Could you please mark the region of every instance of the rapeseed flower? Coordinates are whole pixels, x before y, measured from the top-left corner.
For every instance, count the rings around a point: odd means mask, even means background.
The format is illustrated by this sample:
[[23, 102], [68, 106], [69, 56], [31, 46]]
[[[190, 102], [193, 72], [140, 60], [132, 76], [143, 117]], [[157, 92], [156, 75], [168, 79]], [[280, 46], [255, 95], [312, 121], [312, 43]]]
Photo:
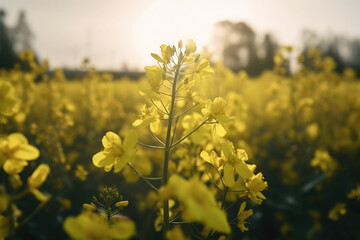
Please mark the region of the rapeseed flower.
[[93, 163], [96, 167], [104, 167], [105, 172], [109, 172], [113, 167], [115, 173], [120, 172], [126, 164], [131, 160], [135, 153], [135, 146], [137, 142], [137, 133], [131, 130], [125, 139], [123, 143], [121, 139], [117, 134], [111, 132], [107, 132], [105, 136], [103, 137], [102, 142], [104, 150], [94, 155], [92, 159]]
[[28, 141], [24, 135], [20, 133], [13, 133], [4, 138], [0, 139], [0, 166], [3, 166], [5, 172], [9, 174], [17, 174], [22, 172], [23, 168], [28, 165], [28, 161], [34, 160], [38, 158], [40, 153], [38, 149], [32, 145], [28, 144]]
[[141, 111], [140, 118], [134, 121], [132, 125], [134, 128], [141, 127], [149, 126], [151, 131], [156, 134], [158, 134], [161, 132], [162, 128], [161, 122], [158, 116], [159, 115], [157, 109], [153, 106], [149, 108], [148, 108], [145, 103], [141, 108], [140, 111]]
[[219, 97], [218, 97], [213, 100], [214, 101], [208, 100], [207, 100], [205, 104], [205, 108], [202, 109], [203, 114], [207, 115], [209, 121], [214, 120], [216, 121], [214, 129], [214, 133], [218, 136], [222, 137], [225, 136], [226, 132], [227, 132], [225, 128], [224, 129], [224, 125], [230, 122], [233, 118], [230, 117], [226, 115], [227, 110], [229, 110], [229, 107], [227, 103], [223, 98]]
[[353, 188], [347, 195], [348, 198], [351, 199], [355, 198], [359, 200], [360, 198], [360, 184], [357, 184], [356, 188]]
[[129, 239], [134, 235], [135, 231], [135, 226], [134, 222], [127, 218], [122, 216], [115, 216], [108, 222], [107, 218], [105, 214], [101, 214], [99, 215], [90, 211], [84, 211], [79, 215], [75, 217], [69, 217], [65, 220], [63, 224], [65, 232], [69, 235], [71, 239], [92, 240], [99, 240], [122, 239]]
[[315, 151], [315, 157], [311, 160], [310, 165], [313, 167], [317, 167], [321, 169], [321, 171], [325, 172], [331, 176], [335, 171], [337, 167], [337, 164], [335, 160], [331, 157], [327, 151], [318, 149], [318, 150]]
[[19, 111], [20, 107], [21, 101], [15, 94], [15, 92], [14, 88], [11, 83], [0, 80], [0, 115], [6, 116], [10, 116], [14, 114]]
[[253, 216], [253, 211], [252, 209], [248, 210], [245, 210], [246, 204], [246, 202], [243, 202], [241, 205], [237, 215], [238, 225], [237, 225], [240, 229], [242, 232], [247, 231], [249, 230], [247, 229], [249, 228], [245, 227], [245, 220], [249, 218], [252, 214]]
[[261, 172], [257, 174], [252, 176], [250, 180], [247, 182], [246, 183], [246, 187], [248, 191], [248, 194], [251, 200], [255, 203], [260, 205], [264, 199], [266, 199], [264, 195], [260, 192], [266, 189], [268, 185], [266, 181], [262, 180], [264, 179], [262, 174]]
[[330, 220], [337, 221], [340, 217], [341, 215], [345, 215], [347, 212], [346, 208], [346, 204], [344, 203], [337, 203], [329, 212], [328, 216]]
[[176, 198], [184, 208], [182, 216], [185, 221], [192, 221], [202, 223], [206, 227], [210, 229], [218, 231], [224, 233], [230, 233], [231, 231], [226, 215], [218, 206], [214, 196], [208, 188], [201, 182], [195, 177], [189, 180], [186, 180], [178, 175], [174, 175], [170, 177], [167, 185], [160, 189], [160, 198], [164, 199], [168, 199], [172, 197]]
[[246, 152], [242, 149], [235, 150], [234, 146], [231, 142], [226, 140], [222, 144], [222, 156], [224, 160], [224, 181], [226, 185], [230, 188], [235, 185], [235, 172], [240, 176], [243, 180], [250, 179], [254, 174], [253, 172], [256, 166], [254, 165], [250, 165], [245, 163], [248, 159]]

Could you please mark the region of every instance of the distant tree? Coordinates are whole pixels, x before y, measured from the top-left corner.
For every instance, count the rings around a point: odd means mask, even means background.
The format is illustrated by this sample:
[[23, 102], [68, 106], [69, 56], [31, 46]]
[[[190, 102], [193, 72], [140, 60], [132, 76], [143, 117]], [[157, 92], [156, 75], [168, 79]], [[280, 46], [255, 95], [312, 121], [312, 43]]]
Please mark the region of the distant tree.
[[305, 53], [311, 48], [315, 48], [319, 49], [324, 57], [332, 57], [337, 65], [336, 70], [337, 72], [341, 73], [348, 67], [353, 68], [359, 75], [360, 71], [360, 39], [356, 38], [355, 39], [351, 39], [347, 37], [334, 34], [321, 37], [316, 32], [309, 30], [304, 30], [302, 33], [302, 44], [303, 52]]
[[6, 14], [4, 10], [0, 10], [0, 69], [3, 68], [7, 69], [12, 68], [17, 61], [18, 60], [17, 55], [14, 50], [12, 44], [11, 40], [9, 36], [9, 32], [4, 22], [4, 19]]
[[[215, 58], [220, 59], [224, 64], [226, 66], [236, 72], [243, 70], [247, 71], [248, 74], [252, 76], [260, 74], [265, 68], [269, 68], [273, 65], [272, 60], [277, 48], [277, 45], [270, 34], [265, 35], [264, 41], [262, 45], [257, 44], [257, 36], [253, 29], [245, 22], [237, 22], [223, 21], [215, 24], [214, 27], [210, 44], [210, 48], [213, 48], [215, 53]], [[264, 52], [264, 57], [260, 59], [258, 52], [262, 52]]]
[[31, 50], [33, 51], [32, 43], [33, 41], [34, 35], [30, 29], [29, 25], [27, 22], [26, 17], [26, 13], [22, 10], [19, 14], [17, 23], [16, 24], [11, 30], [11, 40], [12, 38], [14, 48], [17, 53], [19, 53], [25, 50]]
[[273, 60], [276, 53], [278, 49], [278, 45], [271, 34], [267, 33], [266, 35], [265, 33], [264, 39], [262, 45], [263, 50], [264, 48], [264, 56], [262, 60], [262, 69], [273, 69], [274, 65], [274, 61]]

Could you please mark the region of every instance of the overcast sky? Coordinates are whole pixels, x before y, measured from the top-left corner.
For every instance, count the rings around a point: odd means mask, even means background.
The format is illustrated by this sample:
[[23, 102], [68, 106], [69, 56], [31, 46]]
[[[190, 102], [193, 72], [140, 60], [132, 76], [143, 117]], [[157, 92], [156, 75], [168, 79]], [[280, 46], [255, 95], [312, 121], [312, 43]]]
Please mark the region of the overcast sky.
[[360, 37], [360, 0], [354, 0], [246, 0], [145, 0], [1, 0], [0, 7], [7, 11], [6, 22], [9, 27], [15, 25], [19, 10], [26, 10], [28, 24], [35, 35], [34, 47], [40, 58], [48, 58], [52, 67], [66, 66], [71, 67], [79, 66], [83, 57], [89, 57], [96, 67], [103, 69], [118, 69], [125, 63], [132, 68], [136, 67], [141, 69], [146, 65], [154, 63], [150, 56], [150, 52], [157, 52], [161, 43], [175, 43], [181, 38], [193, 38], [200, 48], [209, 42], [213, 24], [222, 20], [247, 21], [259, 34], [269, 31], [275, 34], [279, 42], [283, 44], [299, 45], [300, 31], [305, 28], [312, 29], [323, 34], [330, 33], [338, 33], [353, 37]]

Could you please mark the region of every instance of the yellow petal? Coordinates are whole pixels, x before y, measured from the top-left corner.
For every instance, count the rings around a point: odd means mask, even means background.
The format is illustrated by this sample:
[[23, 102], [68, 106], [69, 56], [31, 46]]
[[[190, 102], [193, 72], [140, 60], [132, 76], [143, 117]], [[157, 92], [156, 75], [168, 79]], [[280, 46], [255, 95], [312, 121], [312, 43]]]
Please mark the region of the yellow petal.
[[210, 161], [210, 157], [208, 153], [206, 151], [202, 151], [200, 155], [201, 158], [206, 161], [210, 163], [212, 163]]
[[154, 119], [156, 120], [151, 123], [150, 124], [150, 130], [155, 134], [160, 134], [162, 129], [162, 127], [160, 119]]
[[16, 159], [27, 160], [34, 160], [38, 158], [40, 154], [39, 150], [35, 147], [31, 145], [23, 145], [14, 153], [13, 157], [18, 158]]
[[125, 166], [127, 162], [127, 159], [123, 157], [120, 159], [118, 159], [114, 165], [114, 172], [117, 173], [121, 171]]
[[231, 158], [232, 154], [232, 149], [234, 148], [232, 143], [231, 142], [226, 140], [226, 141], [223, 142], [221, 147], [223, 155], [224, 155], [227, 160], [229, 160]]
[[93, 163], [96, 167], [104, 167], [111, 164], [115, 161], [115, 157], [114, 156], [103, 151], [94, 155], [92, 159]]
[[138, 138], [137, 132], [134, 130], [130, 130], [128, 134], [125, 138], [123, 145], [124, 150], [126, 151], [130, 150], [134, 148], [137, 142]]
[[232, 166], [228, 163], [225, 163], [224, 166], [224, 175], [223, 179], [225, 184], [229, 187], [231, 188], [231, 187], [235, 185], [234, 175], [234, 171]]
[[160, 62], [165, 63], [165, 62], [159, 55], [152, 53], [151, 52], [151, 56], [155, 59]]
[[215, 129], [216, 135], [220, 137], [224, 137], [225, 136], [227, 132], [224, 127], [220, 124], [215, 124]]
[[108, 148], [112, 147], [114, 144], [119, 145], [121, 145], [122, 142], [120, 137], [115, 133], [110, 131], [111, 132], [107, 132], [105, 136], [102, 139], [102, 143], [105, 149]]
[[22, 172], [23, 168], [29, 164], [27, 162], [22, 160], [18, 160], [10, 159], [11, 160], [7, 160], [3, 166], [5, 172], [9, 174], [18, 174], [18, 173]]
[[252, 171], [250, 169], [247, 164], [241, 161], [239, 163], [238, 161], [235, 165], [236, 172], [244, 179], [248, 179], [252, 177], [254, 175]]
[[19, 133], [14, 133], [10, 134], [7, 138], [9, 142], [14, 143], [16, 142], [17, 144], [21, 143], [22, 144], [28, 144], [28, 140], [27, 139], [23, 134]]
[[47, 177], [50, 172], [50, 167], [46, 164], [40, 164], [35, 170], [32, 174], [28, 179], [28, 187], [32, 189], [40, 187], [45, 181]]
[[195, 52], [197, 48], [195, 43], [194, 40], [190, 39], [188, 39], [185, 44], [186, 50], [186, 54], [194, 53]]
[[114, 223], [111, 227], [111, 233], [112, 239], [128, 239], [132, 237], [135, 233], [135, 223], [131, 220], [127, 218], [121, 216], [115, 215], [113, 218]]

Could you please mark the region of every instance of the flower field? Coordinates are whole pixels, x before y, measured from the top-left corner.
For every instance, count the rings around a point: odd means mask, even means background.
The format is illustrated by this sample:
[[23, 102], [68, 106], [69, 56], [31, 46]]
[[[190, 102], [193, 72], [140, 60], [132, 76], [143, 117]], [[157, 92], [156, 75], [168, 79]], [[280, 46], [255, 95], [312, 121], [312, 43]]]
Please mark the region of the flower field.
[[293, 53], [291, 48], [283, 48], [275, 57], [275, 68], [255, 78], [248, 77], [245, 72], [234, 73], [219, 63], [212, 64], [198, 52], [195, 42], [190, 39], [175, 45], [161, 45], [160, 50], [150, 49], [155, 65], [145, 67], [146, 74], [139, 79], [113, 79], [111, 74], [99, 73], [85, 61], [83, 72], [75, 79], [68, 79], [60, 69], [49, 74], [47, 61], [37, 65], [31, 51], [21, 54], [22, 64], [11, 70], [0, 70], [0, 239], [217, 239], [360, 239], [360, 216], [360, 82], [353, 70], [348, 68], [341, 74], [335, 72], [336, 63], [330, 58], [324, 58], [318, 50], [312, 49], [297, 58], [299, 69], [295, 72], [289, 72], [289, 59]]

